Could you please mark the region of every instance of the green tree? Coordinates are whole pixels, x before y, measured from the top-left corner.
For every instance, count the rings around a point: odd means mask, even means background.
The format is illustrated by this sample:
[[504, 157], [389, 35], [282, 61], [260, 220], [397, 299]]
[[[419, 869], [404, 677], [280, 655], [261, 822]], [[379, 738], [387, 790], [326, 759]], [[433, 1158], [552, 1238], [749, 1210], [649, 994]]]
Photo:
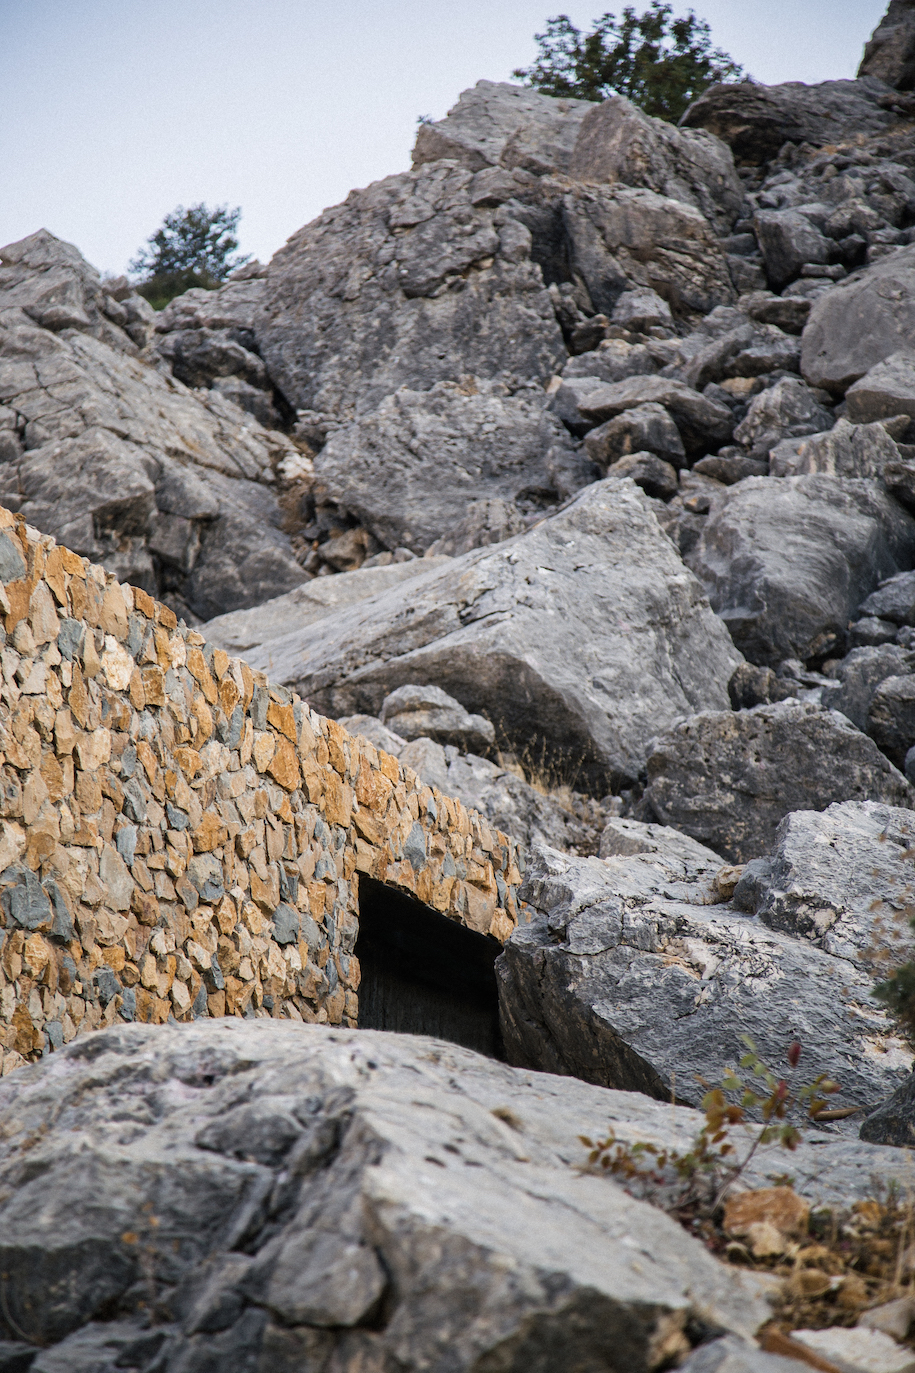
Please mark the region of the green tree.
[[191, 288], [215, 289], [234, 270], [249, 260], [248, 256], [234, 256], [239, 245], [236, 232], [241, 213], [240, 207], [220, 206], [211, 211], [203, 202], [189, 207], [179, 206], [165, 218], [160, 228], [152, 235], [129, 266], [129, 270], [142, 278], [137, 289], [156, 309], [162, 309], [173, 298]]
[[604, 13], [587, 35], [575, 27], [565, 13], [548, 19], [546, 32], [534, 35], [540, 48], [536, 61], [528, 68], [515, 70], [512, 75], [548, 95], [601, 101], [613, 94], [624, 95], [650, 114], [676, 123], [692, 100], [715, 82], [740, 80], [745, 74], [727, 53], [713, 47], [709, 25], [690, 10], [685, 17], [674, 19], [672, 5], [656, 0], [639, 16], [631, 5], [624, 8], [620, 20], [612, 13]]

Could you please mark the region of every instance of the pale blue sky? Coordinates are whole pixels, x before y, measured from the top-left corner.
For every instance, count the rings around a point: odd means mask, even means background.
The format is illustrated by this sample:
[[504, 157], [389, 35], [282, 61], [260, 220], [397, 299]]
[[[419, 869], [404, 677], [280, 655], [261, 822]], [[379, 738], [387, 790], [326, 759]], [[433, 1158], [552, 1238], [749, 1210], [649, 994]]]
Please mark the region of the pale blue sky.
[[[138, 247], [177, 203], [241, 204], [241, 247], [266, 261], [291, 233], [356, 187], [407, 167], [418, 115], [443, 116], [462, 90], [481, 78], [503, 80], [535, 55], [533, 36], [548, 16], [564, 9], [581, 28], [608, 7], [619, 12], [623, 3], [540, 0], [336, 0], [0, 0], [0, 245], [44, 227], [73, 242], [99, 269], [122, 272]], [[694, 0], [693, 8], [710, 22], [715, 40], [763, 82], [852, 77], [865, 41], [886, 7], [880, 0]]]

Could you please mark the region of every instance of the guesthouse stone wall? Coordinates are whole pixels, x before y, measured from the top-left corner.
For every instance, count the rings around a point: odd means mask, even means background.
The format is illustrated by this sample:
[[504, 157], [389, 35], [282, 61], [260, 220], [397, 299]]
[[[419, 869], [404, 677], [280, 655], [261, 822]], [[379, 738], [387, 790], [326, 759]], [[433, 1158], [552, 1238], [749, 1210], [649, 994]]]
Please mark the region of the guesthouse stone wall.
[[407, 892], [455, 921], [504, 941], [516, 925], [522, 861], [511, 840], [366, 741], [313, 712], [304, 702], [177, 622], [173, 612], [0, 509], [0, 1057], [4, 1073], [95, 1028], [120, 1020], [187, 1021], [203, 1016], [268, 1016], [355, 1026], [361, 973], [354, 953], [361, 874]]

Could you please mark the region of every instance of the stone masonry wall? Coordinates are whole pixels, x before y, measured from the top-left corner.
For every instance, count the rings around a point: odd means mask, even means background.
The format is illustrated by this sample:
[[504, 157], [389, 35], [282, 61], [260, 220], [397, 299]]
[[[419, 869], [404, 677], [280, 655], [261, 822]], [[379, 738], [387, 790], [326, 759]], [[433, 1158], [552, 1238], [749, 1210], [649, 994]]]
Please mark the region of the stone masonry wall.
[[177, 622], [174, 613], [0, 509], [0, 1057], [3, 1072], [114, 1020], [185, 1021], [202, 1016], [266, 1016], [355, 1025], [360, 974], [354, 952], [360, 873], [410, 892], [451, 918], [504, 941], [516, 925], [520, 857], [510, 840], [366, 741], [355, 737]]

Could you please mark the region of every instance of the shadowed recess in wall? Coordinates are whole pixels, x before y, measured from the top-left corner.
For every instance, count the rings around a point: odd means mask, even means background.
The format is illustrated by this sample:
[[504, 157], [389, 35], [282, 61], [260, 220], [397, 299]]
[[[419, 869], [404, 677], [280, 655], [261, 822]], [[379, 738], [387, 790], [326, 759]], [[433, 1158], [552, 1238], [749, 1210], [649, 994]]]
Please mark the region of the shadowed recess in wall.
[[459, 925], [421, 902], [364, 875], [360, 878], [359, 929], [356, 952], [361, 968], [358, 1027], [436, 1036], [500, 1059], [504, 1057], [498, 1018], [497, 990], [493, 964], [502, 948], [498, 941]]

